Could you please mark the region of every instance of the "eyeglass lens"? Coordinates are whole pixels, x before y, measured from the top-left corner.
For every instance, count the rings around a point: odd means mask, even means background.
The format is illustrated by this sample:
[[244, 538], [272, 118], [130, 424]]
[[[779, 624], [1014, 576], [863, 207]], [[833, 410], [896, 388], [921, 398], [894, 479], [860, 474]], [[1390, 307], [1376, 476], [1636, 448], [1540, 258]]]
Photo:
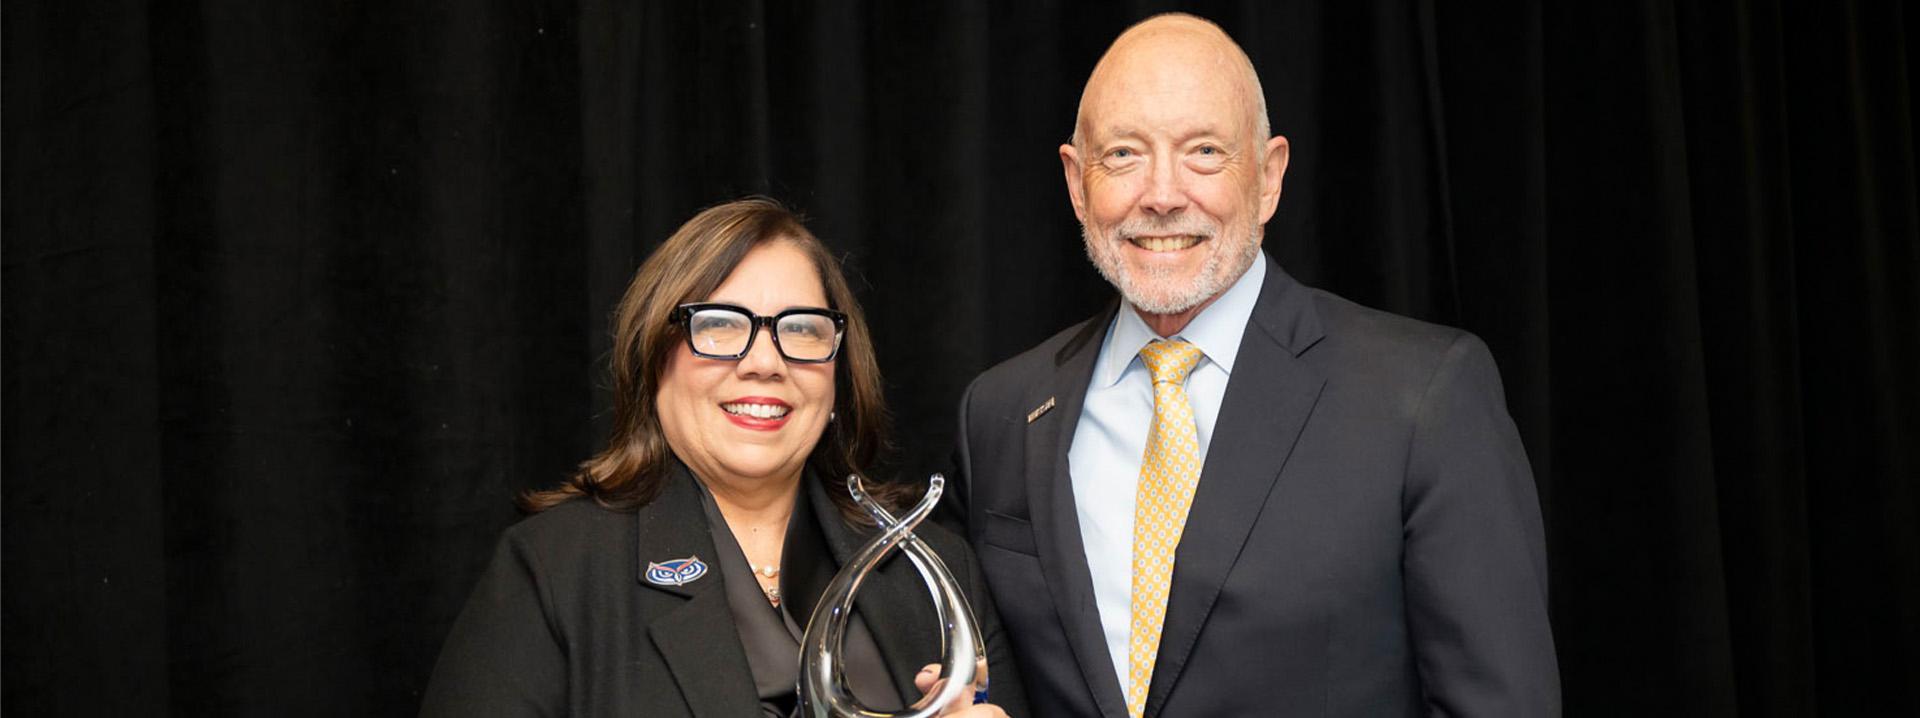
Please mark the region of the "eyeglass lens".
[[[732, 309], [708, 308], [693, 312], [688, 323], [694, 347], [702, 353], [717, 356], [733, 356], [745, 353], [754, 334], [754, 322], [748, 315]], [[836, 329], [831, 317], [814, 314], [788, 314], [777, 319], [774, 325], [780, 351], [786, 358], [801, 361], [820, 361], [831, 357], [836, 347]]]

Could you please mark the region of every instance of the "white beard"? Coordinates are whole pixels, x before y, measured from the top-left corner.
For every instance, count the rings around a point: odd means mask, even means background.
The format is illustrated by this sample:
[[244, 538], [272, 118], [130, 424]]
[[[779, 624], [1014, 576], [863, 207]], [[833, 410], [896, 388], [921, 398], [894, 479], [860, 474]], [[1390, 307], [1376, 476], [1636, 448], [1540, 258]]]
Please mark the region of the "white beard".
[[1165, 223], [1127, 222], [1114, 228], [1112, 238], [1094, 238], [1083, 222], [1082, 232], [1088, 256], [1100, 273], [1133, 306], [1149, 314], [1171, 315], [1186, 312], [1223, 292], [1247, 270], [1259, 255], [1260, 235], [1258, 226], [1250, 230], [1243, 241], [1207, 248], [1208, 253], [1198, 273], [1184, 284], [1164, 268], [1132, 269], [1126, 263], [1119, 245], [1140, 234], [1179, 234], [1203, 236], [1208, 243], [1226, 241], [1207, 223], [1200, 221], [1174, 221]]

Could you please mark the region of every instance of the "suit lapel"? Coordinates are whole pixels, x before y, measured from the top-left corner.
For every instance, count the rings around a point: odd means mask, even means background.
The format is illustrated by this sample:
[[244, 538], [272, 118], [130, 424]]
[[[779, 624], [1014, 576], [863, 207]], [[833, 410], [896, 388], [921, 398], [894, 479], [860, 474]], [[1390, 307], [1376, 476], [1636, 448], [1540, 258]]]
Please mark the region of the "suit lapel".
[[802, 499], [807, 506], [805, 520], [790, 520], [783, 551], [780, 589], [786, 609], [804, 634], [822, 594], [838, 572], [840, 563], [836, 556], [847, 540], [845, 536], [826, 530], [824, 521], [840, 524], [836, 508], [830, 504], [820, 511], [827, 499], [814, 474], [810, 472], [803, 476]]
[[[715, 549], [694, 480], [684, 467], [677, 467], [658, 498], [636, 512], [637, 579], [643, 588], [687, 598], [683, 604], [656, 617], [648, 626], [648, 635], [661, 654], [691, 712], [696, 716], [719, 718], [758, 714], [759, 707], [749, 665], [739, 642], [728, 604]], [[654, 583], [647, 579], [649, 564], [697, 556], [708, 568], [703, 576], [680, 585]]]
[[1268, 273], [1244, 335], [1177, 553], [1168, 608], [1144, 714], [1156, 715], [1175, 686], [1217, 596], [1236, 561], [1320, 395], [1325, 379], [1298, 357], [1323, 337], [1310, 292], [1268, 260]]
[[1055, 405], [1032, 419], [1027, 425], [1025, 471], [1036, 548], [1055, 608], [1083, 676], [1102, 715], [1125, 716], [1126, 706], [1103, 634], [1072, 491], [1068, 456], [1096, 359], [1120, 303], [1116, 301], [1088, 323], [1056, 354], [1053, 374], [1038, 384], [1022, 409], [1039, 407], [1051, 400]]

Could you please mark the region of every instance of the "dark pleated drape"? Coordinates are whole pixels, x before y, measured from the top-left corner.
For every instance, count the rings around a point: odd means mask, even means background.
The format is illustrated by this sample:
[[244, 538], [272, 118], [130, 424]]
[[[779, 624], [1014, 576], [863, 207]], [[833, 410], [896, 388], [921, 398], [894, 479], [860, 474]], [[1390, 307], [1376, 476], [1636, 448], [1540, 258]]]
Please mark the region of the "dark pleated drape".
[[1161, 9], [1187, 9], [1216, 20], [1244, 44], [1261, 72], [1275, 130], [1293, 140], [1294, 159], [1266, 247], [1294, 275], [1362, 302], [1480, 333], [1494, 350], [1540, 485], [1549, 534], [1555, 623], [1568, 715], [1878, 716], [1920, 713], [1920, 184], [1916, 184], [1912, 9], [1886, 2], [1377, 2], [633, 3], [620, 0], [356, 3], [20, 1], [3, 6], [4, 310], [4, 710], [23, 715], [402, 715], [411, 713], [444, 635], [522, 488], [553, 484], [596, 447], [607, 424], [606, 317], [636, 264], [694, 210], [741, 194], [767, 193], [797, 206], [851, 267], [877, 336], [899, 433], [891, 472], [912, 478], [942, 465], [958, 395], [975, 373], [1095, 310], [1111, 293], [1085, 261], [1055, 158], [1092, 62], [1125, 25]]

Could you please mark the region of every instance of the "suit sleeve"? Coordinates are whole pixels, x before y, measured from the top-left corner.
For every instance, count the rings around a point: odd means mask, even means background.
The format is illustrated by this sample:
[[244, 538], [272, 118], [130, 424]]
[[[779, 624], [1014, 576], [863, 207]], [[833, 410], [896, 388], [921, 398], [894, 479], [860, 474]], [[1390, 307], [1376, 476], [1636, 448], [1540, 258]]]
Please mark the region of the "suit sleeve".
[[422, 717], [487, 716], [557, 716], [566, 714], [567, 668], [564, 649], [548, 617], [548, 602], [536, 556], [510, 531], [499, 543], [489, 565], [451, 631], [426, 690], [421, 713]]
[[977, 376], [968, 386], [958, 403], [955, 439], [950, 461], [946, 472], [947, 488], [932, 518], [938, 523], [971, 542], [972, 536], [969, 532], [971, 497], [971, 457], [969, 453], [969, 412], [974, 393], [980, 381]]
[[981, 626], [982, 637], [987, 647], [989, 686], [989, 702], [1000, 707], [1012, 718], [1024, 718], [1030, 715], [1024, 691], [1024, 685], [1010, 644], [1000, 620], [991, 592], [985, 582], [983, 572], [971, 549], [964, 552], [968, 573], [967, 594]]
[[1543, 529], [1535, 483], [1516, 429], [1508, 414], [1497, 369], [1487, 348], [1477, 337], [1462, 335], [1449, 349], [1426, 390], [1416, 415], [1404, 497], [1404, 569], [1409, 629], [1429, 713], [1436, 716], [1518, 715], [1560, 716], [1559, 675], [1548, 616], [1548, 582]]

